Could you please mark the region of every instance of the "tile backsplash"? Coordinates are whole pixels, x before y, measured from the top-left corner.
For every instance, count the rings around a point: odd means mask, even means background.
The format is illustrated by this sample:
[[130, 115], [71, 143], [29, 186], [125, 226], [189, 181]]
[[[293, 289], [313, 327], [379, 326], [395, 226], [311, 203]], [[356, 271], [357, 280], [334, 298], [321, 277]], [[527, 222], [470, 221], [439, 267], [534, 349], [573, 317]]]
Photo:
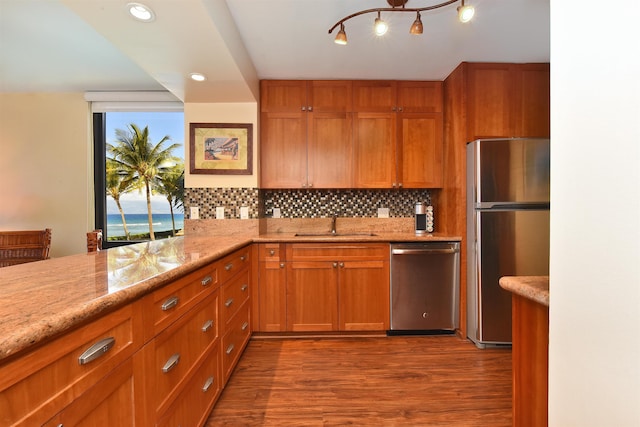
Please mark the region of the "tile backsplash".
[[377, 208], [389, 208], [389, 217], [413, 217], [415, 203], [419, 201], [431, 205], [431, 196], [428, 189], [360, 190], [263, 190], [254, 188], [185, 188], [185, 213], [188, 218], [191, 206], [198, 206], [201, 219], [216, 219], [216, 207], [225, 207], [225, 219], [240, 219], [240, 207], [248, 206], [249, 218], [253, 219], [273, 216], [273, 208], [279, 208], [282, 218], [320, 218], [335, 215], [341, 217], [377, 217]]

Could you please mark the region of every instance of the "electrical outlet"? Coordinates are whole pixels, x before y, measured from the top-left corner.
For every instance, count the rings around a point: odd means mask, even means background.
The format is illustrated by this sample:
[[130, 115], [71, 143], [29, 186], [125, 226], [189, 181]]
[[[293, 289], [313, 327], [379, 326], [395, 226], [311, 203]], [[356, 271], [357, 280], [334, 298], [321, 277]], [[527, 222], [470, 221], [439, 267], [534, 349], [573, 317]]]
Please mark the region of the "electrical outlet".
[[199, 219], [199, 207], [197, 206], [194, 206], [190, 207], [190, 219]]
[[389, 208], [378, 208], [377, 212], [378, 214], [378, 218], [389, 218]]
[[281, 212], [280, 208], [273, 208], [273, 213], [272, 217], [275, 218], [281, 218]]
[[247, 207], [241, 207], [240, 210], [240, 219], [249, 219], [249, 208]]
[[216, 219], [225, 219], [225, 208], [223, 207], [216, 207]]

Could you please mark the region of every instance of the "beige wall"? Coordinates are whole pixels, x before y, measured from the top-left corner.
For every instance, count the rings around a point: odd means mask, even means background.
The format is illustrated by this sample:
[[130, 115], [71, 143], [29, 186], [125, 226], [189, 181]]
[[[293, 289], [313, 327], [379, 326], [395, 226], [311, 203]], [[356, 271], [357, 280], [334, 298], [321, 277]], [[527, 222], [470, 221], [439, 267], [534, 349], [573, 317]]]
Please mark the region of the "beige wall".
[[[185, 187], [190, 188], [256, 188], [258, 184], [258, 108], [257, 103], [227, 103], [223, 104], [195, 103], [185, 103], [184, 108], [185, 132]], [[253, 175], [196, 175], [189, 174], [189, 123], [253, 123]]]
[[93, 228], [93, 213], [92, 154], [89, 107], [82, 93], [22, 94], [0, 93], [0, 230], [52, 228], [51, 257], [58, 257], [86, 251], [86, 232]]

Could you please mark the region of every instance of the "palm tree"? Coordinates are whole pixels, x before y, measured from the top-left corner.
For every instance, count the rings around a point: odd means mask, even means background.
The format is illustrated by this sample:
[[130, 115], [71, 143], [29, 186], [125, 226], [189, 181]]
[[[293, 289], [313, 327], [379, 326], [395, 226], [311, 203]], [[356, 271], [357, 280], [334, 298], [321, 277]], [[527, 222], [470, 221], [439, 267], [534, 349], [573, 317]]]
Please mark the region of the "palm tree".
[[117, 162], [110, 158], [106, 158], [106, 191], [107, 195], [112, 197], [116, 204], [120, 213], [126, 239], [126, 240], [130, 240], [130, 234], [128, 230], [124, 213], [120, 201], [120, 196], [132, 190], [135, 186], [135, 182], [127, 178], [127, 175], [122, 173]]
[[167, 134], [154, 146], [149, 138], [148, 125], [142, 130], [136, 125], [131, 123], [128, 130], [117, 129], [115, 132], [117, 141], [115, 145], [107, 144], [107, 149], [122, 170], [126, 172], [127, 178], [137, 182], [145, 188], [147, 205], [150, 239], [155, 240], [153, 225], [151, 203], [151, 190], [152, 182], [159, 173], [163, 165], [169, 162], [177, 162], [181, 160], [171, 154], [173, 150], [181, 144], [172, 144], [165, 148], [164, 143], [171, 139]]
[[172, 222], [172, 235], [175, 236], [175, 231], [174, 206], [178, 207], [183, 206], [184, 188], [184, 164], [177, 164], [169, 168], [162, 170], [156, 177], [153, 182], [154, 189], [159, 193], [165, 195], [169, 204]]

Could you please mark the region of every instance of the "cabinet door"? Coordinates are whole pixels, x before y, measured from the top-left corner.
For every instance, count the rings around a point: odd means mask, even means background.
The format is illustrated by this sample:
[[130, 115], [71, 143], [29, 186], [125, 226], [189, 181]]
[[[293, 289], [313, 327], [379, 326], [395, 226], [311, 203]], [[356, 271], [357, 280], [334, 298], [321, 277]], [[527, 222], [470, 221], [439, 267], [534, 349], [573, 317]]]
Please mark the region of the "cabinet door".
[[351, 188], [352, 142], [352, 113], [324, 113], [315, 111], [308, 114], [309, 118], [308, 157], [308, 186], [315, 188]]
[[395, 81], [368, 81], [353, 81], [353, 111], [358, 112], [379, 112], [388, 113], [396, 110], [397, 85]]
[[521, 94], [521, 109], [516, 126], [516, 135], [523, 137], [549, 137], [550, 133], [550, 69], [549, 64], [523, 64], [518, 66], [519, 71], [518, 76], [518, 82]]
[[286, 305], [287, 315], [287, 331], [334, 331], [338, 329], [337, 282], [338, 269], [337, 263], [329, 262], [289, 262], [287, 266], [287, 301]]
[[383, 331], [389, 329], [389, 265], [387, 261], [375, 261], [349, 261], [340, 263], [339, 276], [339, 329], [343, 331], [361, 331], [368, 330]]
[[388, 188], [396, 186], [396, 155], [395, 151], [396, 125], [396, 113], [355, 113], [354, 126], [354, 188]]
[[511, 137], [516, 136], [516, 122], [519, 112], [517, 100], [517, 91], [514, 64], [490, 64], [469, 64], [468, 71], [468, 91], [467, 96], [469, 112], [468, 119], [468, 132], [470, 140], [480, 138], [503, 137]]
[[328, 80], [308, 81], [308, 104], [312, 107], [311, 111], [318, 113], [329, 112], [341, 112], [343, 113], [352, 111], [352, 81]]
[[133, 366], [132, 358], [129, 358], [121, 365], [97, 383], [93, 387], [76, 399], [72, 403], [43, 426], [64, 426], [90, 427], [131, 426], [135, 425], [134, 387]]
[[292, 112], [300, 112], [304, 111], [308, 108], [307, 93], [307, 82], [299, 80], [263, 80], [261, 83], [260, 93], [261, 101], [261, 112], [275, 113]]
[[261, 127], [260, 173], [261, 179], [261, 188], [299, 188], [306, 187], [307, 179], [307, 145], [306, 141], [307, 125], [307, 113], [297, 112], [295, 113], [263, 113]]
[[258, 285], [259, 301], [259, 331], [264, 332], [280, 332], [286, 330], [286, 270], [284, 262], [276, 261], [259, 262], [259, 281]]
[[398, 179], [399, 185], [405, 188], [435, 188], [442, 187], [443, 181], [443, 126], [441, 113], [399, 113], [398, 118]]
[[443, 83], [434, 81], [399, 81], [397, 84], [397, 111], [406, 113], [415, 112], [442, 112], [443, 108], [443, 92], [442, 94]]

